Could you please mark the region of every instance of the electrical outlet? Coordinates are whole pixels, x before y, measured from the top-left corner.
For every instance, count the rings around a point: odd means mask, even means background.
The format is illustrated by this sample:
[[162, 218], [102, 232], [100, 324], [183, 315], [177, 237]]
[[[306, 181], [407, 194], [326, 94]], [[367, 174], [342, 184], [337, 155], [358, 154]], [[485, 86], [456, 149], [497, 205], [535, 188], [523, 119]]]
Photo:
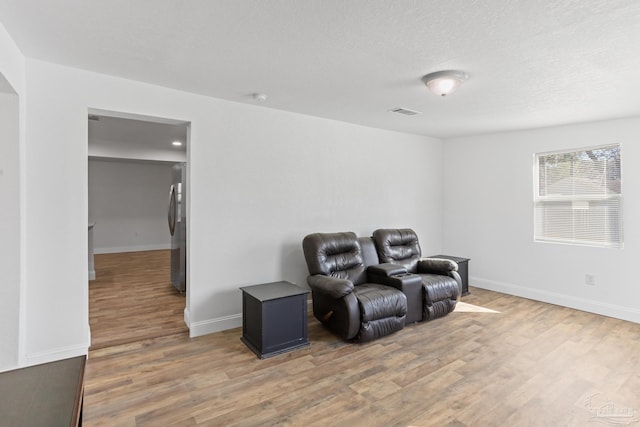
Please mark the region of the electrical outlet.
[[589, 286], [594, 286], [596, 285], [595, 280], [595, 276], [591, 274], [586, 274], [585, 277], [585, 284]]

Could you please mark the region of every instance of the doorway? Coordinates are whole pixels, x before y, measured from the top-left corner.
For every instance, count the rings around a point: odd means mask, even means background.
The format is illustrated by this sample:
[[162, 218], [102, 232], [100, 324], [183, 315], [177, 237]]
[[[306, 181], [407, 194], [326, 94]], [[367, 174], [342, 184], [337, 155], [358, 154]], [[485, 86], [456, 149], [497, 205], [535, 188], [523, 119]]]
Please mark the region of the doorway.
[[189, 123], [185, 122], [95, 110], [90, 110], [88, 117], [88, 194], [89, 239], [94, 261], [95, 279], [89, 281], [89, 316], [92, 339], [91, 350], [130, 343], [188, 331], [184, 321], [186, 296], [171, 285], [171, 240], [167, 217], [173, 165], [187, 165]]

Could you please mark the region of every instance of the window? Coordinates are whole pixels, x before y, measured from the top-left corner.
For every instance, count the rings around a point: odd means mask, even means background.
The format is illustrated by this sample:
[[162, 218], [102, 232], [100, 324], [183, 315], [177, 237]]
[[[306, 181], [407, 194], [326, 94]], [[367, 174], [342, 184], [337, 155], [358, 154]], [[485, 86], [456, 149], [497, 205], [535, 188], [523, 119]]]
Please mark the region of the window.
[[617, 144], [567, 151], [541, 153], [535, 154], [534, 177], [534, 241], [553, 242], [617, 248], [622, 246], [621, 147]]

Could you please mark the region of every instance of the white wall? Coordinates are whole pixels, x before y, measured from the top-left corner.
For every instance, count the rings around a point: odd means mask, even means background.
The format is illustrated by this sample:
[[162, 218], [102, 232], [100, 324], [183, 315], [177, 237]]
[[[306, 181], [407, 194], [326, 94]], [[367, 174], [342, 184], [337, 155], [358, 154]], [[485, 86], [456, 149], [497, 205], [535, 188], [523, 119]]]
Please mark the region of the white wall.
[[167, 212], [169, 188], [171, 183], [172, 165], [168, 163], [129, 161], [102, 159], [90, 159], [88, 168], [89, 184], [89, 220], [95, 222], [94, 233], [94, 241], [95, 253], [127, 252], [170, 248], [170, 238], [167, 222]]
[[87, 110], [91, 108], [169, 118], [191, 123], [189, 154], [190, 178], [188, 208], [190, 212], [188, 262], [189, 285], [186, 315], [192, 336], [241, 325], [241, 286], [284, 279], [304, 284], [306, 273], [300, 240], [309, 232], [351, 230], [364, 235], [379, 227], [412, 226], [420, 235], [425, 252], [441, 251], [442, 144], [439, 140], [375, 129], [215, 99], [27, 59], [26, 83], [28, 90], [27, 108], [26, 179], [26, 272], [26, 351], [29, 364], [85, 352], [89, 344], [87, 289]]
[[[445, 165], [444, 180], [446, 188], [444, 207], [444, 250], [449, 253], [472, 258], [469, 265], [471, 285], [640, 322], [640, 287], [636, 286], [635, 262], [640, 258], [640, 232], [637, 219], [640, 215], [640, 145], [636, 142], [640, 131], [640, 117], [550, 128], [452, 139], [445, 142]], [[622, 160], [624, 216], [624, 249], [609, 249], [533, 242], [533, 153], [602, 144], [622, 143]], [[585, 286], [585, 274], [595, 275], [596, 286]]]
[[7, 31], [2, 23], [0, 21], [0, 72], [9, 83], [17, 94], [21, 96], [24, 92], [25, 66], [25, 61], [24, 57]]
[[25, 317], [24, 302], [23, 272], [26, 267], [24, 261], [24, 224], [20, 217], [24, 201], [20, 194], [24, 173], [23, 156], [24, 142], [24, 73], [25, 61], [23, 56], [0, 22], [0, 182], [0, 199], [3, 200], [0, 215], [0, 233], [2, 233], [2, 246], [0, 250], [0, 323], [0, 371], [8, 370], [19, 366], [23, 360], [24, 342], [23, 326]]
[[0, 159], [0, 200], [2, 200], [0, 212], [0, 232], [2, 243], [0, 247], [0, 339], [3, 349], [12, 349], [0, 351], [0, 371], [14, 367], [18, 365], [19, 330], [20, 314], [20, 195], [19, 116], [19, 100], [17, 94], [0, 92]]
[[[215, 318], [222, 323], [227, 316], [236, 316], [230, 324], [240, 325], [239, 286], [284, 279], [304, 285], [307, 273], [301, 249], [301, 240], [307, 233], [351, 230], [361, 235], [368, 235], [378, 227], [413, 226], [421, 237], [425, 252], [441, 248], [441, 142], [433, 139], [372, 129], [304, 116], [237, 105], [238, 114], [226, 113], [224, 123], [216, 123], [208, 130], [212, 137], [203, 138], [215, 143], [197, 144], [203, 139], [196, 124], [192, 124], [191, 163], [193, 167], [192, 186], [190, 249], [195, 253], [191, 258], [192, 279], [215, 281], [216, 285], [200, 287], [191, 294], [192, 332], [216, 329]], [[210, 165], [206, 171], [199, 168], [206, 163]], [[219, 264], [225, 271], [215, 269]]]

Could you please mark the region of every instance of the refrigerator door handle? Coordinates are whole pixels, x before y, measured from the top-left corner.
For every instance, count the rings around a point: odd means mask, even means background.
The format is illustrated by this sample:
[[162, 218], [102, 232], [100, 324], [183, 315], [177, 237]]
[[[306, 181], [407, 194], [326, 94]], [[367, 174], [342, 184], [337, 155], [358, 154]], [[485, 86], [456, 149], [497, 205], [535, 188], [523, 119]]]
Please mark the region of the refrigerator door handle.
[[170, 194], [168, 212], [168, 222], [170, 234], [172, 237], [174, 234], [176, 222], [176, 190], [175, 185], [171, 185], [170, 190]]

